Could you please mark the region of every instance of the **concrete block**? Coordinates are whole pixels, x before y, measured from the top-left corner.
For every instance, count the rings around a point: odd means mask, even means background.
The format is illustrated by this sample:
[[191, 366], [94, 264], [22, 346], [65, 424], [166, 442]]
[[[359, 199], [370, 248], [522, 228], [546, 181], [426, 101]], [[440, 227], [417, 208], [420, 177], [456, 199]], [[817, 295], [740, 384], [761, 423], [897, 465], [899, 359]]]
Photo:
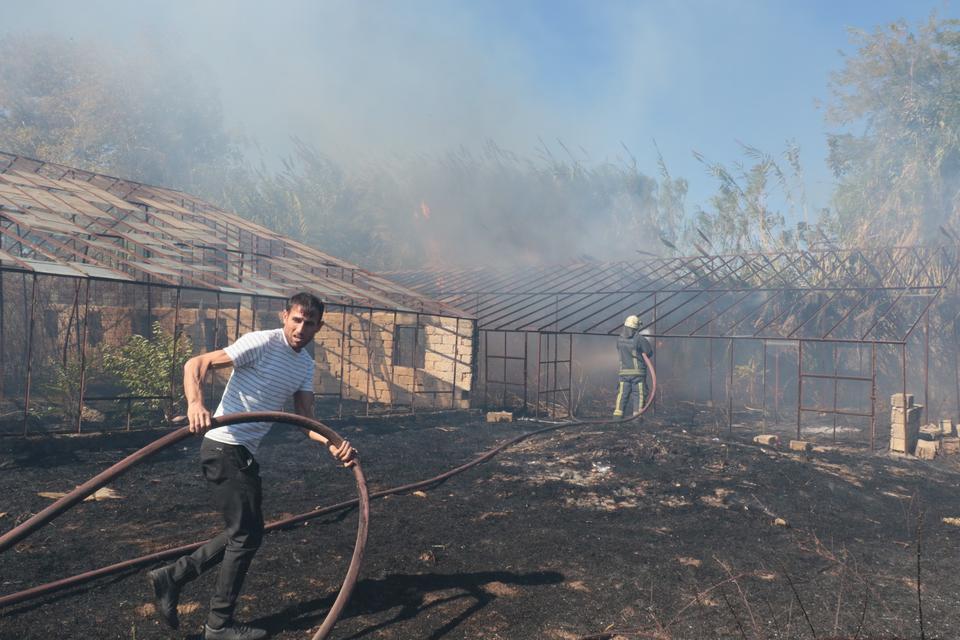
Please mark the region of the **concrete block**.
[[790, 450], [795, 451], [809, 452], [812, 448], [812, 443], [806, 441], [798, 440], [791, 440], [789, 444]]
[[775, 435], [765, 434], [761, 434], [763, 435], [758, 435], [753, 438], [753, 442], [763, 445], [775, 447], [775, 446], [779, 446], [780, 441], [779, 436]]
[[507, 422], [513, 422], [513, 416], [512, 412], [502, 411], [494, 411], [492, 412], [487, 412], [486, 417], [486, 422], [490, 423]]
[[902, 439], [911, 439], [916, 440], [919, 432], [919, 425], [915, 423], [910, 425], [906, 425], [894, 423], [891, 426], [891, 436]]
[[896, 393], [891, 396], [891, 407], [902, 408], [906, 407], [908, 408], [914, 406], [914, 395], [910, 394]]
[[890, 442], [890, 451], [898, 453], [909, 454], [913, 453], [916, 442], [900, 438], [891, 437]]
[[942, 431], [940, 425], [935, 423], [931, 423], [924, 425], [919, 428], [918, 437], [921, 440], [925, 440], [929, 441], [940, 440], [942, 437]]
[[944, 418], [940, 420], [941, 431], [945, 437], [950, 437], [956, 435], [956, 430], [952, 418]]
[[915, 405], [907, 409], [895, 407], [891, 409], [891, 423], [907, 424], [916, 422], [918, 425], [922, 414], [923, 406], [921, 405]]
[[960, 437], [949, 436], [951, 437], [944, 437], [941, 442], [941, 452], [945, 455], [955, 455], [960, 453]]
[[920, 440], [917, 444], [915, 454], [919, 459], [931, 460], [935, 458], [939, 452], [940, 446], [940, 441], [932, 441]]
[[440, 325], [442, 328], [451, 330], [456, 331], [458, 323], [458, 319], [445, 317], [440, 317]]
[[435, 373], [448, 374], [453, 372], [453, 362], [450, 360], [438, 360], [433, 362], [431, 366], [425, 366], [425, 370]]

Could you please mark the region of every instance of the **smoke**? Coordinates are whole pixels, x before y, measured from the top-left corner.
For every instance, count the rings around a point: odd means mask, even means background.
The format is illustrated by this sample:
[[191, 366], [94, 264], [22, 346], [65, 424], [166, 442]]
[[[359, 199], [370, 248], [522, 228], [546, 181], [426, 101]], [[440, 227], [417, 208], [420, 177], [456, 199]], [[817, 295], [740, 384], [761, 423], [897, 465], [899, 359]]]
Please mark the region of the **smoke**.
[[[716, 182], [690, 154], [693, 149], [722, 164], [741, 156], [740, 139], [762, 149], [781, 149], [785, 139], [797, 139], [805, 157], [817, 162], [827, 154], [820, 116], [812, 101], [825, 93], [829, 71], [841, 64], [835, 50], [846, 45], [845, 25], [879, 22], [928, 9], [879, 7], [864, 17], [837, 7], [824, 15], [816, 8], [730, 3], [560, 2], [294, 1], [267, 3], [252, 0], [189, 2], [70, 2], [41, 0], [4, 8], [0, 35], [48, 34], [107, 49], [120, 59], [132, 52], [155, 92], [150, 104], [164, 107], [182, 89], [149, 68], [175, 69], [204, 83], [204, 91], [220, 96], [223, 123], [234, 140], [246, 139], [245, 155], [268, 173], [284, 171], [284, 160], [299, 152], [294, 138], [336, 163], [346, 175], [395, 175], [414, 182], [403, 184], [410, 201], [394, 206], [407, 219], [426, 202], [433, 224], [452, 227], [432, 241], [442, 249], [468, 234], [513, 252], [524, 262], [585, 253], [599, 257], [626, 257], [603, 236], [623, 218], [637, 218], [650, 189], [643, 185], [659, 177], [654, 137], [673, 176], [688, 180], [691, 210], [710, 201]], [[561, 164], [598, 181], [575, 189], [558, 189], [538, 202], [545, 189], [479, 194], [471, 208], [450, 202], [448, 160], [463, 153], [482, 158], [491, 144], [520, 160], [516, 174], [538, 179]], [[825, 164], [809, 166], [812, 211], [825, 202], [830, 184]], [[638, 191], [598, 192], [617, 171], [637, 176]], [[566, 195], [565, 207], [581, 212], [578, 219], [550, 219], [548, 209]], [[534, 230], [545, 240], [539, 246], [510, 246]], [[542, 219], [516, 220], [515, 212], [537, 208]], [[489, 254], [466, 256], [468, 264], [491, 259]], [[474, 180], [476, 186], [504, 186], [505, 182]], [[314, 236], [329, 237], [329, 228], [316, 227]], [[479, 225], [501, 227], [487, 236]], [[366, 170], [370, 165], [387, 167], [380, 174]], [[503, 213], [489, 217], [486, 211], [495, 206]], [[623, 143], [638, 157], [635, 166]], [[543, 156], [545, 148], [563, 161]], [[657, 227], [643, 243], [663, 232]], [[637, 247], [650, 251], [657, 241]]]
[[[543, 139], [585, 149], [590, 160], [598, 163], [620, 155], [622, 141], [640, 155], [642, 169], [654, 174], [657, 158], [649, 142], [656, 136], [663, 146], [667, 161], [679, 176], [703, 173], [688, 153], [693, 147], [720, 161], [738, 154], [735, 139], [744, 139], [760, 146], [778, 147], [792, 132], [782, 132], [782, 114], [758, 113], [752, 106], [758, 95], [729, 97], [752, 80], [730, 76], [730, 61], [747, 54], [745, 41], [762, 48], [775, 42], [772, 34], [784, 18], [744, 6], [657, 7], [636, 3], [377, 2], [256, 2], [252, 0], [189, 2], [96, 2], [80, 4], [42, 0], [5, 9], [0, 33], [48, 33], [119, 49], [154, 49], [159, 64], [172, 55], [191, 74], [202, 68], [221, 93], [227, 125], [261, 145], [267, 158], [274, 159], [292, 150], [291, 135], [343, 160], [441, 154], [462, 147], [477, 149], [490, 140], [518, 154], [536, 153]], [[778, 128], [773, 139], [758, 139], [754, 132], [774, 127]], [[729, 55], [714, 56], [713, 46]]]

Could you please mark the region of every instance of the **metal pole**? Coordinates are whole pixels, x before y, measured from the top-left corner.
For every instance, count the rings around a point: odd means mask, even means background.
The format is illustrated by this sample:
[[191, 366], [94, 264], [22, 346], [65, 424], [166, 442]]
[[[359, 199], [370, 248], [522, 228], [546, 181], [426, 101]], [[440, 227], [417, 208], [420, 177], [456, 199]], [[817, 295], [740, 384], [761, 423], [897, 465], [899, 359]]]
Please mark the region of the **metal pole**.
[[[176, 384], [176, 364], [178, 355], [177, 353], [180, 335], [180, 328], [179, 317], [181, 305], [181, 287], [176, 287], [173, 339], [172, 352], [170, 365], [169, 386], [170, 402], [173, 403], [176, 396], [175, 392]], [[129, 431], [129, 405], [128, 407], [127, 427]]]
[[234, 337], [234, 341], [238, 340], [240, 336], [241, 316], [242, 300], [242, 296], [238, 296], [238, 299], [236, 309], [236, 316]]
[[838, 414], [837, 411], [838, 389], [839, 379], [835, 376], [839, 376], [839, 366], [838, 343], [832, 344], [834, 368], [833, 411], [833, 442], [836, 443], [836, 435]]
[[573, 360], [572, 356], [573, 352], [573, 334], [567, 334], [569, 350], [568, 357], [568, 417], [573, 417], [573, 400], [572, 377]]
[[149, 284], [146, 285], [147, 291], [147, 322], [146, 337], [153, 337], [152, 328], [153, 330], [153, 319], [152, 290]]
[[366, 339], [367, 368], [366, 387], [366, 392], [365, 390], [366, 400], [365, 415], [369, 416], [370, 412], [370, 390], [372, 378], [373, 363], [372, 361], [373, 355], [371, 347], [372, 338], [373, 316], [373, 308], [368, 308], [368, 323]]
[[467, 403], [468, 408], [473, 406], [474, 390], [480, 383], [479, 369], [480, 371], [480, 357], [481, 345], [479, 320], [468, 321], [470, 328], [471, 343], [469, 372], [471, 385], [470, 390], [471, 400]]
[[524, 405], [524, 411], [528, 411], [528, 334], [523, 332], [524, 348], [523, 373]]
[[85, 370], [86, 362], [85, 358], [87, 338], [87, 330], [88, 324], [87, 320], [89, 311], [90, 285], [90, 280], [87, 278], [86, 283], [83, 322], [82, 323], [82, 334], [80, 340], [80, 372], [76, 429], [77, 427], [77, 433], [81, 433], [82, 421], [82, 412], [84, 396], [85, 380]]
[[733, 408], [733, 389], [734, 367], [734, 342], [731, 338], [729, 341], [729, 366], [727, 392], [727, 408], [728, 434], [732, 434]]
[[[863, 376], [863, 345], [858, 342], [857, 345], [857, 375]], [[857, 406], [860, 409], [864, 409], [862, 404]]]
[[957, 414], [960, 415], [960, 349], [956, 348], [956, 344], [960, 344], [960, 336], [958, 336], [958, 326], [958, 319], [955, 318], [953, 330], [954, 334], [954, 344], [955, 346], [952, 350], [954, 354], [956, 392]]
[[340, 372], [339, 389], [338, 408], [337, 412], [338, 418], [342, 417], [345, 365], [346, 354], [348, 353], [347, 342], [346, 316], [347, 312], [346, 307], [342, 307], [341, 319], [342, 319], [341, 327], [340, 346]]
[[23, 434], [27, 435], [32, 372], [32, 356], [34, 337], [35, 312], [37, 284], [37, 277], [34, 272], [32, 281], [30, 311], [28, 325], [27, 350], [27, 367], [25, 385], [24, 403], [23, 424]]
[[[4, 320], [5, 314], [4, 287], [3, 289], [4, 272], [0, 271], [0, 403], [3, 403], [4, 393], [4, 374], [6, 370], [5, 351], [5, 324]], [[2, 235], [0, 235], [0, 246], [2, 246]]]
[[484, 396], [483, 405], [484, 409], [489, 409], [489, 372], [490, 368], [489, 355], [489, 331], [483, 331], [484, 353], [484, 373], [483, 380]]
[[[348, 345], [346, 348], [346, 352], [348, 359], [345, 377], [351, 377], [351, 372], [353, 368], [352, 354], [353, 330], [354, 326], [352, 322], [347, 328], [347, 334], [346, 338]], [[352, 391], [348, 384], [347, 389], [348, 394]]]
[[539, 418], [540, 412], [541, 385], [542, 371], [543, 333], [538, 333], [538, 356], [537, 379], [537, 396], [535, 417]]
[[[221, 310], [221, 296], [219, 292], [216, 295], [216, 305], [214, 319], [213, 344], [213, 350], [217, 350], [219, 341], [219, 322]], [[213, 406], [214, 381], [217, 375], [215, 371], [211, 371], [211, 383], [207, 385], [208, 399], [208, 406]]]
[[714, 339], [708, 339], [709, 355], [709, 383], [710, 401], [711, 413], [715, 419], [715, 416], [714, 412], [714, 369], [713, 346]]
[[501, 398], [501, 410], [505, 410], [507, 405], [506, 401], [507, 385], [507, 356], [508, 350], [507, 331], [503, 331], [503, 376], [501, 380], [502, 389]]
[[780, 398], [781, 394], [780, 377], [780, 367], [779, 363], [780, 357], [780, 349], [778, 348], [775, 352], [774, 391], [774, 414], [775, 424], [780, 425]]
[[798, 440], [801, 439], [801, 420], [802, 398], [802, 381], [803, 377], [802, 370], [803, 344], [803, 340], [799, 340], [798, 345], [797, 383], [797, 393], [796, 428], [796, 436]]
[[413, 366], [413, 385], [411, 399], [411, 413], [415, 414], [416, 410], [415, 402], [417, 390], [417, 366], [419, 347], [420, 313], [415, 314], [416, 321], [414, 337]]
[[66, 367], [69, 355], [69, 344], [72, 330], [74, 326], [74, 319], [76, 318], [76, 325], [78, 329], [78, 335], [80, 330], [79, 311], [79, 295], [82, 284], [81, 279], [75, 279], [75, 294], [73, 303], [65, 332], [62, 352], [61, 363], [64, 368]]
[[558, 379], [559, 349], [559, 334], [554, 334], [553, 366], [554, 370], [553, 377], [553, 384], [552, 389], [554, 389], [552, 396], [552, 404], [557, 404], [555, 399], [558, 392], [556, 390], [559, 385]]
[[901, 343], [901, 358], [902, 388], [904, 408], [904, 418], [906, 422], [908, 412], [906, 400], [906, 357], [907, 353], [906, 346], [906, 342]]
[[927, 419], [930, 415], [929, 394], [929, 367], [930, 345], [930, 334], [929, 307], [925, 314], [925, 325], [924, 336], [925, 342], [924, 365], [924, 409]]
[[390, 367], [389, 394], [389, 402], [390, 410], [392, 413], [394, 406], [394, 397], [396, 392], [395, 385], [396, 354], [397, 344], [397, 311], [394, 309], [393, 314], [392, 333], [393, 339], [391, 348]]
[[767, 417], [766, 404], [767, 400], [766, 387], [767, 357], [767, 341], [763, 339], [762, 346], [762, 393], [761, 391], [762, 399], [762, 423], [765, 431], [767, 424]]
[[220, 348], [220, 316], [222, 302], [219, 291], [217, 294], [217, 309], [214, 313], [213, 320], [213, 349], [216, 350]]
[[450, 408], [455, 410], [456, 406], [457, 378], [457, 363], [459, 355], [459, 337], [460, 339], [459, 328], [460, 318], [456, 318], [456, 326], [454, 334], [454, 350], [451, 397], [451, 403]]
[[871, 451], [875, 451], [876, 446], [876, 380], [877, 359], [876, 350], [877, 346], [875, 342], [872, 345], [871, 372], [871, 404], [870, 435], [870, 445]]

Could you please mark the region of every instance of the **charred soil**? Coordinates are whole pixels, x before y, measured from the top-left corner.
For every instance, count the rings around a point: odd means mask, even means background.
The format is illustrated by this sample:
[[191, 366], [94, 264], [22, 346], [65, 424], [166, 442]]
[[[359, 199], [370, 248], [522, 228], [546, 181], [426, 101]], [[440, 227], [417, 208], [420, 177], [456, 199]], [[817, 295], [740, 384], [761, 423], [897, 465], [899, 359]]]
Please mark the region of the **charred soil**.
[[[873, 455], [861, 449], [819, 447], [809, 453], [793, 453], [695, 431], [661, 416], [643, 423], [597, 427], [574, 425], [524, 441], [486, 463], [424, 491], [373, 500], [367, 553], [357, 588], [331, 638], [443, 639], [714, 638], [921, 638], [953, 638], [960, 637], [960, 612], [953, 598], [960, 588], [956, 549], [960, 540], [960, 466], [954, 457], [925, 462]], [[0, 593], [5, 594], [215, 534], [220, 518], [209, 508], [197, 462], [198, 442], [192, 439], [147, 460], [110, 485], [116, 494], [80, 504], [0, 556]], [[268, 629], [274, 639], [308, 638], [333, 602], [353, 550], [357, 510], [349, 509], [268, 535], [252, 566], [240, 601], [239, 618]], [[144, 575], [139, 569], [0, 610], [0, 638], [197, 638], [202, 625], [213, 576], [208, 574], [187, 587], [180, 600], [181, 631], [173, 632], [158, 622]], [[523, 431], [535, 430], [533, 423], [486, 424], [474, 413], [330, 423], [359, 449], [371, 492], [432, 477]], [[66, 492], [163, 433], [155, 432], [0, 441], [0, 531], [8, 530], [51, 502], [42, 492]], [[352, 478], [293, 429], [277, 427], [259, 450], [268, 521], [355, 497]]]

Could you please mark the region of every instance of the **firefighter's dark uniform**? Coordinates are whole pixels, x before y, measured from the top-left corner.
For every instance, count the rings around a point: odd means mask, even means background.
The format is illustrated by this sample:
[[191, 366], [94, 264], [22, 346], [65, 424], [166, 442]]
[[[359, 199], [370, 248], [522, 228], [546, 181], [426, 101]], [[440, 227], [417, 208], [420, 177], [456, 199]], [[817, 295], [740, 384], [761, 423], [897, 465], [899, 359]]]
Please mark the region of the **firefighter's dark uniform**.
[[646, 364], [642, 357], [643, 353], [652, 358], [653, 349], [649, 340], [641, 333], [640, 329], [634, 329], [624, 326], [617, 341], [620, 365], [618, 374], [619, 378], [618, 392], [613, 417], [622, 417], [631, 405], [630, 400], [635, 387], [639, 393], [639, 408], [642, 409], [647, 399], [647, 387], [646, 383], [647, 369]]

